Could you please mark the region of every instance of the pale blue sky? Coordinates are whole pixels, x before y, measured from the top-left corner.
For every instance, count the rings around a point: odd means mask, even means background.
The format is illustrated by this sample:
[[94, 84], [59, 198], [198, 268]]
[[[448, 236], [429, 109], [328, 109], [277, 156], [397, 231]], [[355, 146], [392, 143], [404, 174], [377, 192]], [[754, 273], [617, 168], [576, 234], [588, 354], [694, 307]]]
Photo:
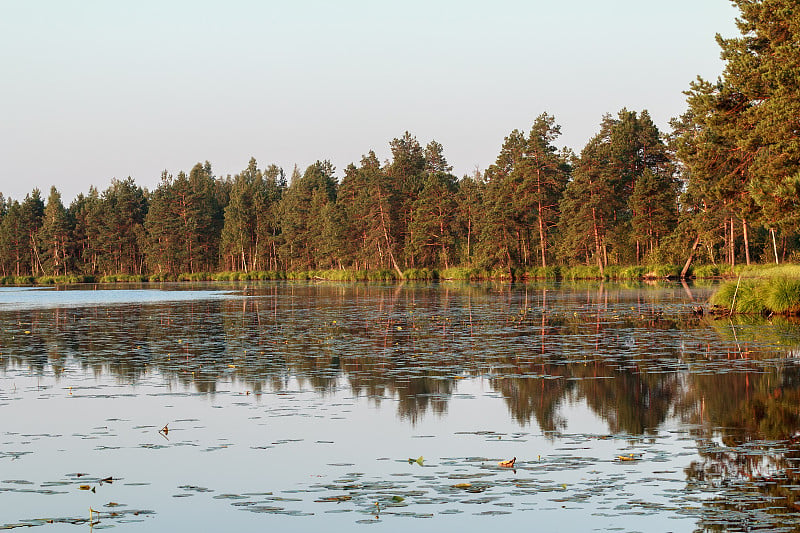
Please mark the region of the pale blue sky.
[[647, 108], [661, 129], [685, 108], [683, 92], [697, 74], [715, 80], [722, 68], [714, 34], [734, 35], [736, 11], [727, 0], [628, 0], [360, 1], [172, 1], [0, 0], [0, 193], [20, 200], [35, 186], [45, 195], [56, 184], [66, 203], [93, 184], [103, 191], [112, 178], [133, 177], [142, 187], [155, 188], [162, 170], [187, 171], [198, 161], [210, 160], [216, 175], [236, 174], [253, 155], [262, 167], [274, 162], [290, 173], [295, 162], [302, 168], [318, 159], [331, 159], [340, 177], [345, 166], [373, 148], [382, 160], [389, 157], [388, 141], [408, 130], [424, 144], [436, 138], [458, 176], [492, 164], [506, 135], [514, 128], [528, 130], [536, 116], [546, 111], [563, 127], [559, 144], [579, 150], [595, 132], [604, 113]]

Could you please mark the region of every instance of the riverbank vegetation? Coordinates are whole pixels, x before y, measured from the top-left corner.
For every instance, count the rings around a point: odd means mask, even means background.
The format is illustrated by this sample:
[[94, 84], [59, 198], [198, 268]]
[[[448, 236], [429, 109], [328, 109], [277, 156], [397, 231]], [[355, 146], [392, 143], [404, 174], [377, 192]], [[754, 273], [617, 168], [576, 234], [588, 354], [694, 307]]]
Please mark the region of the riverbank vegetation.
[[698, 78], [687, 91], [687, 109], [667, 133], [658, 130], [647, 111], [622, 110], [601, 119], [598, 132], [578, 154], [556, 147], [561, 128], [547, 112], [536, 118], [528, 132], [514, 130], [504, 139], [496, 160], [484, 171], [457, 178], [445, 157], [443, 145], [433, 140], [424, 145], [408, 132], [391, 141], [391, 159], [381, 162], [372, 150], [338, 174], [328, 160], [289, 172], [275, 165], [260, 167], [254, 158], [237, 175], [217, 176], [207, 161], [175, 175], [165, 172], [154, 191], [143, 189], [130, 178], [112, 181], [104, 191], [92, 188], [65, 206], [55, 186], [44, 199], [37, 189], [21, 200], [0, 197], [0, 274], [5, 282], [24, 280], [55, 284], [67, 279], [113, 282], [150, 280], [323, 278], [328, 279], [622, 279], [692, 275], [691, 264], [702, 263], [693, 273], [704, 276], [736, 275], [738, 265], [800, 260], [800, 55], [796, 54], [800, 33], [797, 9], [787, 0], [735, 1], [741, 10], [739, 38], [718, 39], [726, 65], [722, 77], [714, 84]]
[[758, 279], [751, 278], [725, 282], [711, 298], [711, 304], [719, 309], [719, 313], [728, 314], [738, 313], [743, 314], [772, 314], [796, 316], [800, 315], [800, 280], [781, 276]]
[[673, 265], [654, 265], [656, 266], [608, 267], [602, 272], [595, 266], [513, 268], [488, 270], [484, 269], [456, 267], [441, 270], [422, 268], [404, 270], [401, 274], [393, 270], [348, 270], [342, 269], [287, 271], [236, 271], [180, 273], [131, 274], [35, 276], [29, 275], [13, 276], [0, 276], [0, 285], [56, 285], [86, 283], [100, 283], [104, 284], [123, 283], [241, 281], [323, 280], [330, 281], [449, 281], [453, 280], [466, 281], [498, 280], [503, 281], [562, 280], [570, 281], [585, 280], [615, 280], [622, 281], [677, 278], [680, 267]]

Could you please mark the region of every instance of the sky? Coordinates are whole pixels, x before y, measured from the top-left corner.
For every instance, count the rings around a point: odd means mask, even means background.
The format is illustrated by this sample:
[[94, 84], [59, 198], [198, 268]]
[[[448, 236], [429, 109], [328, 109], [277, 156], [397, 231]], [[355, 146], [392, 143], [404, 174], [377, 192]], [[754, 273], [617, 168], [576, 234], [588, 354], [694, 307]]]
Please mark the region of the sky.
[[262, 169], [274, 162], [290, 174], [295, 164], [302, 170], [317, 160], [331, 160], [341, 178], [344, 168], [372, 149], [382, 161], [390, 157], [389, 142], [409, 131], [423, 146], [433, 139], [441, 143], [457, 177], [492, 165], [505, 138], [514, 128], [528, 132], [535, 118], [545, 112], [554, 116], [563, 134], [555, 143], [579, 151], [598, 130], [603, 114], [647, 109], [660, 129], [667, 132], [669, 119], [685, 111], [685, 91], [698, 75], [714, 81], [723, 69], [714, 35], [736, 36], [736, 9], [726, 0], [406, 0], [398, 3], [378, 0], [214, 1], [0, 0], [0, 194], [20, 201], [36, 186], [46, 199], [51, 186], [57, 186], [66, 205], [93, 185], [102, 192], [114, 178], [132, 177], [139, 185], [154, 190], [164, 169], [173, 175], [207, 159], [218, 177], [239, 173], [254, 156]]

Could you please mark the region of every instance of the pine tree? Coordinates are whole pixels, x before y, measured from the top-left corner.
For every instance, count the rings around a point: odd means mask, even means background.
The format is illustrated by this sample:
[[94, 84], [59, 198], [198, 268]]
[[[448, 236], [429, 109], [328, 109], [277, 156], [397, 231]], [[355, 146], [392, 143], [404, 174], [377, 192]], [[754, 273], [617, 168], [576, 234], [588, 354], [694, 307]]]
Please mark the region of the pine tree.
[[24, 200], [20, 205], [20, 225], [24, 230], [26, 235], [27, 259], [25, 268], [25, 272], [35, 276], [44, 274], [42, 261], [39, 253], [38, 234], [41, 227], [44, 213], [44, 203], [42, 202], [39, 189], [34, 189]]
[[735, 228], [741, 219], [745, 255], [749, 257], [748, 220], [761, 224], [770, 230], [775, 243], [775, 229], [789, 237], [800, 231], [800, 134], [797, 127], [797, 118], [800, 114], [800, 57], [796, 50], [800, 41], [800, 19], [798, 7], [793, 0], [733, 0], [742, 13], [737, 22], [741, 36], [729, 39], [717, 36], [725, 66], [722, 77], [714, 84], [698, 79], [687, 93], [688, 110], [685, 115], [675, 122], [677, 151], [688, 180], [685, 211], [681, 226], [692, 229], [696, 233], [695, 246], [704, 239], [710, 246], [722, 240], [731, 266], [735, 259]]
[[292, 180], [282, 199], [282, 234], [284, 242], [284, 253], [292, 269], [314, 269], [327, 262], [322, 249], [320, 235], [324, 232], [326, 225], [324, 212], [326, 204], [335, 202], [337, 185], [333, 167], [329, 161], [317, 161], [306, 169], [302, 177]]
[[273, 164], [263, 171], [261, 180], [256, 187], [253, 207], [256, 215], [256, 253], [259, 259], [259, 267], [264, 267], [271, 270], [278, 270], [280, 264], [278, 250], [282, 240], [280, 213], [280, 201], [287, 188], [284, 172], [281, 168]]
[[187, 262], [186, 249], [186, 243], [181, 241], [181, 236], [185, 233], [186, 227], [179, 210], [179, 200], [176, 194], [176, 190], [173, 186], [173, 176], [164, 171], [158, 187], [151, 194], [149, 208], [144, 223], [147, 233], [146, 259], [151, 271], [159, 273], [179, 274]]
[[[677, 206], [677, 193], [669, 154], [659, 132], [646, 111], [638, 113], [622, 109], [615, 118], [605, 115], [601, 123], [600, 132], [592, 138], [583, 150], [561, 206], [562, 215], [560, 252], [562, 258], [568, 261], [574, 255], [593, 258], [601, 269], [610, 263], [638, 262], [642, 259], [641, 248], [643, 243], [652, 250], [663, 231], [663, 227], [674, 224], [674, 214], [670, 214], [671, 206]], [[648, 208], [641, 195], [634, 195], [637, 188], [641, 192], [649, 188], [657, 188], [668, 209], [656, 211]], [[638, 184], [644, 178], [648, 183]], [[580, 198], [587, 198], [583, 205]]]
[[43, 213], [42, 225], [38, 232], [38, 243], [43, 271], [47, 274], [58, 276], [68, 273], [70, 254], [72, 248], [71, 237], [72, 224], [67, 211], [62, 204], [60, 192], [52, 186]]
[[74, 220], [73, 235], [75, 249], [74, 253], [77, 263], [77, 270], [83, 274], [94, 275], [99, 271], [98, 260], [99, 246], [96, 245], [96, 234], [100, 231], [101, 201], [96, 187], [90, 187], [87, 195], [80, 193], [70, 205], [69, 209], [70, 217]]
[[517, 193], [516, 188], [515, 170], [519, 168], [523, 160], [527, 141], [524, 134], [518, 130], [514, 130], [505, 139], [495, 164], [488, 167], [485, 173], [486, 185], [484, 197], [483, 212], [478, 220], [479, 232], [479, 245], [478, 250], [479, 262], [485, 266], [503, 265], [508, 268], [523, 262], [523, 251], [520, 247], [520, 237], [524, 235], [525, 229], [521, 224], [518, 212], [513, 205], [512, 200]]
[[144, 260], [144, 247], [146, 240], [144, 225], [145, 218], [148, 208], [144, 190], [135, 184], [131, 177], [124, 180], [112, 180], [111, 185], [101, 194], [98, 217], [96, 221], [98, 225], [95, 242], [99, 243], [98, 250], [102, 250], [102, 255], [99, 259], [101, 270], [107, 273], [142, 273]]
[[455, 219], [458, 255], [456, 259], [456, 264], [473, 265], [473, 250], [475, 246], [477, 222], [482, 209], [484, 189], [483, 178], [480, 171], [476, 170], [472, 176], [464, 176], [458, 183], [456, 198], [456, 214]]
[[394, 224], [397, 235], [402, 248], [399, 252], [406, 267], [414, 267], [416, 263], [411, 244], [414, 240], [413, 225], [415, 214], [414, 206], [424, 186], [426, 163], [425, 153], [416, 138], [406, 131], [402, 137], [393, 139], [390, 144], [393, 159], [386, 169], [386, 173], [392, 182], [392, 188], [399, 193], [399, 206], [398, 217]]
[[6, 204], [5, 213], [0, 226], [0, 257], [3, 267], [3, 275], [13, 275], [18, 276], [28, 273], [28, 267], [25, 263], [27, 247], [27, 228], [23, 225], [22, 208], [18, 201], [9, 199]]
[[569, 264], [582, 257], [586, 264], [596, 263], [602, 273], [607, 262], [607, 234], [613, 219], [617, 203], [614, 199], [614, 187], [605, 169], [608, 147], [599, 134], [587, 144], [582, 151], [579, 159], [575, 162], [571, 180], [566, 189], [559, 206], [561, 216], [559, 228], [559, 254], [564, 261]]
[[563, 195], [569, 176], [569, 169], [566, 161], [553, 144], [560, 134], [560, 127], [555, 122], [555, 118], [545, 113], [535, 119], [526, 143], [524, 156], [519, 171], [519, 185], [517, 189], [519, 193], [516, 197], [517, 209], [528, 212], [535, 220], [527, 219], [527, 223], [535, 223], [542, 268], [546, 267], [549, 247], [549, 235], [558, 222], [559, 216], [558, 205]]

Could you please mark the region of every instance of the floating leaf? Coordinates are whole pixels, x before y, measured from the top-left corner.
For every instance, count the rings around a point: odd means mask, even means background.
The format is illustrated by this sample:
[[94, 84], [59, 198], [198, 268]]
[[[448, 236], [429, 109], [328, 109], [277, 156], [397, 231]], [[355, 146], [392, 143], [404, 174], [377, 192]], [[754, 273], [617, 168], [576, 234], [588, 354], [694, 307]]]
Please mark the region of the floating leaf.
[[397, 495], [393, 495], [395, 496], [392, 496], [392, 501], [397, 503], [402, 502], [406, 499], [405, 498]]
[[339, 496], [324, 497], [314, 501], [318, 502], [334, 502], [338, 503], [351, 500], [353, 498], [349, 495], [343, 495]]
[[498, 466], [506, 468], [513, 468], [514, 465], [516, 460], [516, 457], [514, 457], [510, 460], [505, 460], [498, 463]]
[[419, 466], [423, 466], [424, 459], [423, 456], [421, 456], [416, 459], [410, 458], [408, 460], [409, 464], [413, 463], [417, 463]]

